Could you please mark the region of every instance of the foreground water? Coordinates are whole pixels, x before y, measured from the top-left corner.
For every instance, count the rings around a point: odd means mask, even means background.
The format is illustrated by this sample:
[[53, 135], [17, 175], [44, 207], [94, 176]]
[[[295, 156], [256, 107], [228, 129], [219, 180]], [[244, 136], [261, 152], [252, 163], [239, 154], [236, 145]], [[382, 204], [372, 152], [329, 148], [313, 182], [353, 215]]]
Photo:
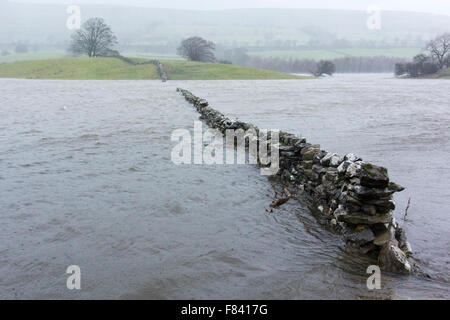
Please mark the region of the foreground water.
[[[450, 82], [441, 80], [397, 80], [388, 75], [340, 75], [327, 79], [304, 81], [170, 81], [164, 84], [158, 81], [64, 81], [0, 80], [0, 298], [77, 298], [164, 298], [300, 299], [421, 298], [450, 298], [449, 245], [450, 111], [448, 107]], [[408, 188], [396, 197], [397, 209], [395, 216], [405, 226], [416, 257], [431, 278], [382, 274], [382, 290], [369, 291], [366, 286], [366, 267], [374, 262], [346, 248], [340, 237], [328, 232], [299, 202], [291, 201], [272, 214], [265, 212], [274, 195], [271, 182], [255, 167], [247, 165], [235, 166], [176, 166], [170, 161], [172, 131], [181, 128], [191, 129], [198, 115], [175, 91], [177, 85], [209, 100], [213, 107], [263, 128], [278, 128], [299, 133], [328, 150], [344, 154], [352, 151], [367, 160], [388, 167], [391, 178]], [[70, 265], [80, 265], [83, 289], [71, 291], [66, 288], [66, 268]], [[409, 197], [411, 202], [406, 223], [401, 220]]]

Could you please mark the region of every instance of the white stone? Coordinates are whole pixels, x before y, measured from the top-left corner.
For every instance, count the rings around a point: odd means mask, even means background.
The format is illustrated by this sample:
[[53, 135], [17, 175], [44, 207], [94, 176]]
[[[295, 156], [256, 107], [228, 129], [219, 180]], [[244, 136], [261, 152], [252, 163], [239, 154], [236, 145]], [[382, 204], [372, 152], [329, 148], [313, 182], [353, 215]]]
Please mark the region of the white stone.
[[347, 154], [344, 158], [344, 160], [350, 161], [351, 162], [355, 162], [359, 160], [361, 160], [361, 159], [352, 153]]
[[346, 171], [346, 175], [351, 178], [357, 176], [358, 176], [359, 173], [361, 169], [361, 164], [356, 162], [352, 162], [348, 167]]
[[347, 167], [346, 167], [348, 163], [346, 163], [345, 161], [343, 162], [339, 165], [337, 169], [339, 174], [345, 173], [347, 169]]
[[341, 157], [335, 154], [331, 157], [330, 163], [330, 167], [331, 166], [335, 167], [339, 165], [342, 161]]

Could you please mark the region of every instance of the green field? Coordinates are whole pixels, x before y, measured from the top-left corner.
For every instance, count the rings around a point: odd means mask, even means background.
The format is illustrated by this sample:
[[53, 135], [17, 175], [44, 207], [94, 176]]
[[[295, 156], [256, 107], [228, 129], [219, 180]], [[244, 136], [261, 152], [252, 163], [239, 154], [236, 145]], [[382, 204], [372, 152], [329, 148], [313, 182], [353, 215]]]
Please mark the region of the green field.
[[[142, 65], [134, 66], [115, 58], [62, 58], [56, 59], [22, 61], [0, 65], [0, 78], [52, 79], [85, 80], [155, 80], [160, 78], [154, 65]], [[237, 80], [256, 79], [302, 79], [310, 77], [303, 77], [266, 70], [223, 64], [190, 62], [178, 60], [162, 60], [169, 80], [224, 80], [233, 79]], [[146, 59], [139, 58], [135, 60], [142, 61]]]
[[[4, 56], [0, 55], [0, 63], [8, 63], [20, 61], [38, 60], [51, 59], [55, 59], [68, 57], [66, 52], [62, 50], [55, 50], [53, 51], [42, 51], [23, 53], [13, 53]], [[146, 59], [182, 59], [181, 57], [174, 54], [147, 53], [132, 51], [126, 51], [121, 54], [130, 57], [134, 57]]]
[[88, 80], [123, 80], [146, 79], [159, 79], [155, 65], [151, 65], [133, 66], [115, 58], [64, 58], [60, 59], [51, 59], [43, 60], [23, 61], [0, 65], [0, 78], [50, 79]]
[[[340, 58], [348, 56], [362, 56], [366, 57], [383, 56], [403, 58], [412, 58], [417, 54], [423, 51], [419, 48], [406, 48], [384, 49], [363, 49], [354, 48], [350, 49], [316, 50], [305, 50], [291, 51], [287, 50], [265, 51], [257, 51], [249, 52], [249, 55], [262, 57], [266, 58], [271, 57], [276, 57], [282, 59], [287, 59], [291, 58], [298, 59], [312, 59], [316, 60]], [[19, 61], [39, 60], [64, 58], [67, 54], [63, 51], [42, 51], [38, 52], [32, 52], [20, 54], [15, 54], [15, 53], [5, 56], [0, 56], [0, 63], [7, 63]], [[122, 55], [144, 59], [178, 60], [183, 61], [183, 59], [175, 54], [167, 54], [149, 53], [125, 51]]]
[[310, 78], [308, 77], [303, 77], [272, 71], [247, 67], [233, 65], [213, 63], [206, 63], [192, 62], [177, 60], [161, 60], [161, 61], [165, 67], [165, 70], [170, 80], [188, 80], [192, 79], [213, 80], [245, 80], [268, 79], [299, 79]]
[[371, 57], [380, 56], [404, 58], [411, 58], [423, 51], [421, 48], [405, 48], [383, 49], [364, 49], [352, 48], [350, 49], [315, 50], [310, 50], [282, 51], [284, 50], [271, 51], [249, 52], [249, 55], [263, 57], [263, 58], [274, 57], [285, 59], [291, 58], [296, 59], [312, 59], [316, 60], [325, 59], [332, 59], [350, 56], [356, 56]]
[[7, 63], [19, 61], [36, 60], [53, 59], [62, 58], [66, 56], [66, 53], [63, 51], [37, 51], [39, 52], [17, 53], [13, 53], [8, 55], [2, 56], [0, 54], [0, 63]]
[[[296, 59], [313, 59], [315, 60], [339, 58], [349, 56], [362, 56], [367, 57], [382, 56], [404, 58], [412, 58], [423, 51], [419, 48], [405, 48], [383, 49], [374, 49], [353, 48], [349, 49], [312, 50], [285, 50], [263, 51], [252, 51], [247, 54], [267, 58], [268, 57], [275, 57], [283, 59], [293, 58]], [[66, 57], [66, 52], [54, 50], [56, 51], [42, 51], [19, 54], [14, 53], [6, 56], [0, 56], [0, 63], [8, 63], [18, 61], [54, 59]], [[174, 53], [172, 54], [149, 53], [132, 51], [124, 51], [123, 55], [145, 59], [151, 59], [182, 60], [182, 58]]]

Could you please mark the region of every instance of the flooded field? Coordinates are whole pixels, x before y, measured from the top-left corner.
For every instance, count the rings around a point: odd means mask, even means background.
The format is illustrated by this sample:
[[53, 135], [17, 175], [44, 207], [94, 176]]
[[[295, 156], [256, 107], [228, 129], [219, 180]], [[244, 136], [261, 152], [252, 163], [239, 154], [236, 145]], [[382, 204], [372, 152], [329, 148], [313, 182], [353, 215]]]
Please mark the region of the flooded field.
[[[450, 298], [449, 204], [450, 194], [450, 110], [448, 106], [450, 83], [444, 80], [397, 80], [386, 74], [368, 75], [340, 75], [320, 80], [210, 81], [71, 81], [0, 80], [0, 298], [135, 299], [349, 299]], [[388, 167], [391, 179], [408, 188], [396, 196], [396, 218], [405, 227], [416, 258], [431, 278], [382, 274], [382, 290], [369, 291], [366, 286], [366, 267], [374, 262], [346, 248], [341, 238], [324, 229], [301, 203], [291, 201], [270, 215], [265, 209], [274, 197], [271, 182], [252, 165], [174, 165], [169, 157], [175, 144], [170, 138], [174, 129], [191, 129], [199, 114], [174, 90], [180, 86], [208, 100], [213, 107], [224, 113], [269, 129], [276, 128], [300, 134], [330, 151], [342, 154], [352, 152], [371, 162]], [[83, 289], [71, 291], [66, 288], [66, 268], [70, 265], [80, 265]], [[411, 202], [406, 223], [401, 220], [409, 197]]]

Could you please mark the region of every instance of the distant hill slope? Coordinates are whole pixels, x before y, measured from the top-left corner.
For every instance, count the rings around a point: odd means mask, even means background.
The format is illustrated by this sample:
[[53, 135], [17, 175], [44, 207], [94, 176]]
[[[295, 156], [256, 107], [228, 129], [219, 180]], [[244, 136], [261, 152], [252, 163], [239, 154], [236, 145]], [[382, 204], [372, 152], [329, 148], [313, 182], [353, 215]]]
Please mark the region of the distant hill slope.
[[60, 59], [51, 59], [43, 60], [23, 61], [0, 65], [0, 78], [48, 79], [88, 80], [122, 80], [159, 79], [155, 65], [144, 65], [134, 66], [114, 58], [64, 58]]
[[[160, 79], [155, 66], [153, 65], [132, 65], [115, 58], [64, 58], [60, 59], [51, 59], [45, 60], [23, 61], [0, 65], [0, 78], [48, 79], [85, 80], [153, 80]], [[165, 60], [163, 64], [170, 80], [221, 80], [234, 79], [238, 80], [257, 79], [305, 79], [310, 77], [303, 77], [272, 71], [225, 64], [201, 63], [171, 60]]]
[[[419, 13], [381, 11], [381, 30], [377, 31], [369, 30], [366, 25], [368, 14], [363, 11], [304, 9], [249, 9], [202, 11], [177, 10], [82, 4], [81, 9], [82, 20], [86, 21], [89, 17], [98, 16], [105, 18], [117, 34], [121, 44], [146, 44], [176, 43], [182, 38], [193, 35], [199, 35], [219, 43], [231, 45], [253, 45], [263, 42], [280, 43], [304, 43], [313, 37], [344, 37], [350, 40], [387, 40], [407, 39], [417, 43], [417, 39], [427, 39], [441, 32], [450, 31], [450, 16]], [[67, 41], [71, 31], [66, 28], [67, 15], [66, 11], [67, 5], [51, 4], [26, 4], [0, 1], [0, 20], [2, 24], [0, 31], [0, 44], [12, 41], [27, 41], [34, 42], [43, 40], [56, 43]]]

